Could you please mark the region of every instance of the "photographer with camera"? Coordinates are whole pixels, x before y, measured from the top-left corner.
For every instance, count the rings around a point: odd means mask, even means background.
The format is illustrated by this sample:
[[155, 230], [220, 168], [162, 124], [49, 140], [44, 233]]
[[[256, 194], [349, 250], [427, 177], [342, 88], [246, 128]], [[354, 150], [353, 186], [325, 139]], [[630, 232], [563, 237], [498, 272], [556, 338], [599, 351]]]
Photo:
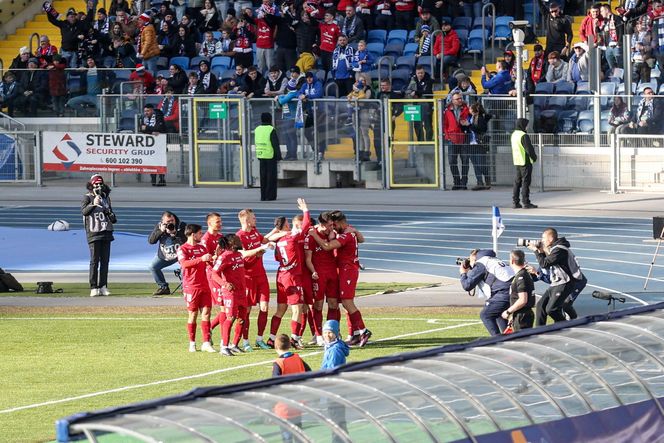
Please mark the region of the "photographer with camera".
[[542, 234], [541, 242], [529, 241], [524, 245], [534, 252], [540, 267], [548, 272], [552, 284], [545, 292], [536, 305], [536, 326], [542, 326], [546, 324], [547, 316], [551, 316], [555, 322], [566, 321], [563, 308], [568, 298], [572, 294], [578, 282], [585, 280], [574, 255], [571, 251], [569, 242], [563, 237], [559, 238], [557, 231], [553, 228], [546, 228]]
[[496, 253], [490, 249], [474, 249], [468, 259], [457, 259], [457, 264], [459, 264], [460, 280], [463, 289], [469, 292], [475, 289], [480, 292], [476, 296], [486, 299], [485, 306], [480, 313], [480, 318], [488, 331], [492, 335], [499, 335], [507, 327], [507, 322], [502, 316], [503, 312], [510, 308], [510, 286], [515, 273], [506, 263], [496, 257]]
[[180, 221], [176, 215], [169, 211], [165, 211], [162, 215], [160, 222], [155, 227], [148, 239], [149, 244], [154, 244], [159, 243], [159, 247], [157, 253], [150, 266], [150, 270], [159, 288], [152, 295], [169, 295], [171, 291], [162, 271], [161, 270], [177, 262], [177, 252], [181, 245], [188, 241], [185, 232], [186, 223]]
[[118, 221], [113, 211], [109, 195], [111, 191], [100, 175], [96, 174], [91, 177], [86, 186], [88, 192], [84, 196], [81, 206], [81, 212], [84, 218], [84, 224], [90, 253], [89, 281], [91, 290], [90, 297], [111, 295], [107, 287], [108, 270], [110, 258], [110, 245], [113, 240], [113, 224]]

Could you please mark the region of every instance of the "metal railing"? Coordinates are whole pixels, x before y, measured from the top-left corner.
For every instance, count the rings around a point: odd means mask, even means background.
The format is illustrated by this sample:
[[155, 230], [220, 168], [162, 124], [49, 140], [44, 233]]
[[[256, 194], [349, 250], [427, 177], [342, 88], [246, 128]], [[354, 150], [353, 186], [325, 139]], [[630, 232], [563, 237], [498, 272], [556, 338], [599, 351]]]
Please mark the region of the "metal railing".
[[0, 152], [2, 152], [5, 161], [0, 170], [0, 183], [13, 182], [11, 183], [33, 182], [38, 183], [40, 172], [41, 174], [41, 161], [40, 157], [41, 153], [40, 145], [37, 140], [37, 134], [32, 131], [11, 130], [0, 133]]
[[25, 130], [25, 124], [19, 121], [4, 113], [0, 112], [0, 124], [4, 130], [10, 131], [17, 130]]
[[[486, 10], [491, 9], [492, 26], [491, 37], [491, 45], [492, 55], [495, 55], [495, 39], [494, 39], [496, 27], [496, 10], [494, 4], [490, 2], [487, 3], [482, 6], [482, 30], [483, 36], [486, 36]], [[487, 61], [487, 48], [486, 46], [487, 42], [485, 38], [483, 44], [483, 49], [482, 60], [483, 62], [482, 66], [487, 66], [486, 59]]]
[[391, 57], [389, 56], [383, 56], [378, 59], [377, 63], [378, 77], [378, 83], [380, 84], [382, 80], [382, 67], [385, 63], [387, 65], [388, 73], [387, 79], [391, 79], [392, 75], [392, 72], [393, 64], [391, 61]]
[[32, 33], [29, 39], [29, 44], [30, 54], [34, 54], [33, 47], [33, 41], [36, 36], [37, 45], [37, 49], [39, 46], [40, 38], [40, 34], [35, 32], [33, 33]]

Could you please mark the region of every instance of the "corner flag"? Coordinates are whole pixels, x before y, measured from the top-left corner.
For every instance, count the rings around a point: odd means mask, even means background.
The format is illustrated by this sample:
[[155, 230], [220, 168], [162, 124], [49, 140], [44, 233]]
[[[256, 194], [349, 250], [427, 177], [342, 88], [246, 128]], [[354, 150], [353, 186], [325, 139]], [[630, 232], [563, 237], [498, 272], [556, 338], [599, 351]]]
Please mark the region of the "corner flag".
[[497, 240], [505, 229], [505, 227], [502, 222], [502, 219], [500, 213], [499, 208], [493, 205], [492, 210], [492, 236], [494, 240], [494, 250], [496, 253], [497, 244]]

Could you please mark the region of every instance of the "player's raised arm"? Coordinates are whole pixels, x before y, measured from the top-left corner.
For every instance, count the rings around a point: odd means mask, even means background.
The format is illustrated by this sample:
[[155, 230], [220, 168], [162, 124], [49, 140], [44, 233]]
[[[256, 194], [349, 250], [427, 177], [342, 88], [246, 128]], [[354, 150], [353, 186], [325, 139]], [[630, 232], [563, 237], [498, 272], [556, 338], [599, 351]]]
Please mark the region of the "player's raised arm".
[[328, 251], [340, 248], [342, 246], [340, 242], [335, 239], [329, 240], [325, 240], [321, 238], [315, 230], [311, 230], [310, 232], [312, 236], [315, 240], [318, 245], [326, 251]]

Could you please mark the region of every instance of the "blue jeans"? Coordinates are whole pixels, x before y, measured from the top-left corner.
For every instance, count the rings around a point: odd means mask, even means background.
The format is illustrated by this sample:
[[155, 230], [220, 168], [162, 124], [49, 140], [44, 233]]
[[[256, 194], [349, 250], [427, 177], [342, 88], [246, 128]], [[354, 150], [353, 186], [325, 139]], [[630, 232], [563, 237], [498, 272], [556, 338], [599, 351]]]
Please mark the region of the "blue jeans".
[[77, 68], [78, 60], [78, 53], [75, 51], [70, 51], [62, 50], [61, 48], [60, 53], [62, 57], [68, 60], [68, 67], [71, 68]]
[[605, 52], [605, 56], [610, 69], [610, 75], [613, 75], [614, 68], [622, 68], [622, 53], [620, 47], [613, 47], [607, 46]]
[[487, 301], [485, 306], [480, 313], [480, 318], [491, 336], [500, 335], [507, 325], [507, 321], [501, 317], [502, 312], [508, 309], [510, 305], [508, 297], [500, 297], [496, 299], [493, 297]]
[[465, 1], [463, 5], [463, 10], [464, 16], [474, 18], [481, 17], [481, 12], [483, 4], [481, 1], [477, 1], [470, 3]]
[[169, 286], [165, 279], [162, 269], [163, 269], [177, 262], [177, 259], [167, 260], [163, 259], [156, 255], [150, 266], [150, 270], [152, 274], [153, 278], [160, 288], [167, 287]]
[[156, 76], [158, 70], [158, 66], [157, 66], [159, 59], [158, 55], [149, 59], [142, 60], [146, 69], [147, 70], [152, 74]]

